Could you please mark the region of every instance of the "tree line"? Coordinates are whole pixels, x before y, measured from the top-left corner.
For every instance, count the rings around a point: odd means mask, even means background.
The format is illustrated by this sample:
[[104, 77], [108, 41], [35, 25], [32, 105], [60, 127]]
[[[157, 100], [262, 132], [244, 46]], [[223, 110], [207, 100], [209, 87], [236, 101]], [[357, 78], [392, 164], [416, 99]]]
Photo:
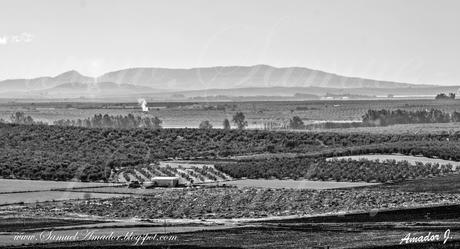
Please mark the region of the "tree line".
[[[133, 114], [129, 114], [125, 116], [121, 115], [114, 115], [116, 116], [105, 114], [96, 114], [92, 117], [87, 118], [74, 120], [68, 119], [62, 119], [53, 121], [53, 125], [58, 126], [69, 126], [91, 128], [110, 128], [123, 129], [142, 128], [157, 129], [161, 128], [162, 121], [158, 117], [140, 116], [134, 116]], [[27, 115], [23, 112], [16, 112], [11, 114], [8, 122], [0, 118], [0, 123], [8, 123], [26, 125], [48, 125], [47, 122], [38, 121], [29, 115]]]
[[437, 94], [435, 98], [437, 100], [455, 100], [456, 96], [456, 94], [454, 93], [449, 93], [448, 95], [444, 93], [439, 93], [441, 94]]
[[[91, 128], [113, 128], [122, 129], [143, 128], [160, 129], [162, 122], [158, 117], [140, 116], [134, 116], [132, 113], [125, 116], [122, 115], [96, 114], [94, 116], [82, 119], [61, 119], [53, 121], [52, 125], [61, 126], [69, 126]], [[0, 119], [0, 123], [7, 123], [29, 125], [48, 125], [48, 122], [36, 121], [32, 116], [27, 115], [23, 112], [16, 112], [12, 114], [11, 113], [9, 121]], [[238, 130], [242, 130], [247, 127], [248, 123], [245, 119], [245, 115], [241, 112], [238, 112], [233, 116], [232, 120]], [[209, 120], [203, 120], [198, 127], [200, 129], [211, 129], [214, 127]], [[231, 130], [231, 125], [229, 119], [224, 119], [223, 124], [223, 130]]]
[[381, 110], [369, 110], [362, 118], [363, 124], [368, 125], [384, 126], [396, 124], [404, 124], [427, 123], [441, 123], [456, 122], [460, 122], [460, 112], [447, 113], [437, 109], [424, 110], [410, 111], [398, 109], [396, 110], [387, 110], [383, 109]]
[[[15, 112], [10, 115], [10, 123], [28, 125], [46, 125], [47, 123], [39, 121], [34, 120], [30, 115], [27, 115], [23, 112]], [[8, 122], [0, 118], [0, 123], [6, 123]]]
[[63, 119], [54, 121], [52, 125], [63, 126], [71, 126], [93, 128], [111, 128], [126, 129], [139, 128], [160, 129], [162, 122], [158, 117], [142, 116], [134, 116], [133, 114], [129, 114], [125, 116], [119, 115], [114, 116], [106, 114], [97, 114], [92, 117], [84, 119], [71, 120], [67, 119]]
[[[385, 126], [397, 124], [437, 123], [460, 122], [460, 112], [447, 113], [437, 109], [410, 111], [398, 109], [396, 110], [389, 110], [384, 109], [380, 110], [368, 110], [362, 117], [362, 122], [347, 122], [343, 123], [329, 122], [306, 125], [299, 116], [293, 116], [284, 128], [297, 130], [298, 129], [323, 129], [346, 128]], [[162, 121], [158, 117], [140, 116], [136, 116], [129, 114], [125, 116], [119, 115], [114, 116], [106, 114], [97, 114], [92, 117], [77, 120], [63, 119], [54, 121], [52, 125], [65, 126], [71, 126], [93, 128], [119, 128], [123, 129], [140, 128], [146, 128], [157, 129], [161, 128]], [[30, 116], [26, 115], [22, 112], [16, 112], [10, 116], [10, 123], [31, 125], [36, 124], [48, 124], [44, 122], [36, 121]], [[238, 130], [244, 130], [248, 125], [244, 113], [238, 112], [232, 117], [232, 121]], [[199, 124], [198, 128], [208, 130], [214, 128], [209, 120], [204, 120]], [[227, 130], [231, 129], [230, 121], [224, 118], [223, 125], [223, 129]], [[6, 123], [6, 121], [0, 119], [0, 123]]]
[[437, 109], [423, 110], [411, 111], [399, 109], [395, 110], [388, 110], [384, 109], [380, 110], [373, 110], [369, 109], [362, 117], [362, 122], [345, 122], [341, 123], [335, 122], [326, 122], [322, 123], [305, 125], [301, 118], [297, 116], [292, 117], [289, 121], [288, 129], [324, 129], [347, 128], [367, 127], [382, 126], [386, 126], [398, 124], [407, 124], [430, 123], [439, 123], [460, 122], [460, 112], [454, 112], [450, 113]]

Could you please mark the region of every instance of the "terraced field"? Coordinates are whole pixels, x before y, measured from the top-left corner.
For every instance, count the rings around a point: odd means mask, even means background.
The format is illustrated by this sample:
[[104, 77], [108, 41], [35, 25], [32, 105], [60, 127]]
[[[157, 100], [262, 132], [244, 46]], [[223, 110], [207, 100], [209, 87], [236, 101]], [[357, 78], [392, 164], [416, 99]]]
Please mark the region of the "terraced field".
[[143, 182], [148, 181], [153, 177], [170, 176], [179, 178], [179, 184], [188, 185], [204, 183], [220, 182], [232, 180], [234, 179], [226, 174], [216, 169], [213, 165], [207, 164], [196, 164], [172, 162], [161, 162], [158, 164], [151, 164], [147, 166], [126, 169], [118, 173], [115, 179], [118, 182], [124, 183], [132, 181], [136, 181]]
[[358, 160], [363, 159], [377, 161], [375, 160], [383, 161], [388, 160], [403, 161], [407, 161], [409, 164], [414, 165], [420, 164], [425, 164], [429, 163], [433, 165], [437, 164], [442, 165], [452, 165], [452, 169], [455, 170], [460, 166], [460, 162], [449, 160], [445, 160], [441, 159], [424, 157], [420, 156], [409, 156], [397, 154], [387, 155], [389, 154], [371, 154], [369, 155], [360, 155], [348, 156], [329, 158], [326, 160], [341, 159], [347, 159]]

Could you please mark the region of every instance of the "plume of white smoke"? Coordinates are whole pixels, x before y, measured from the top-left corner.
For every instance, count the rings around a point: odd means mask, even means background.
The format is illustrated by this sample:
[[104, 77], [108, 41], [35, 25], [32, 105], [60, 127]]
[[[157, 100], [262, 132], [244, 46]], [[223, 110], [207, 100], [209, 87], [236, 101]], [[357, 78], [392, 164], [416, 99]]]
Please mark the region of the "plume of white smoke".
[[144, 99], [138, 99], [138, 102], [141, 107], [142, 107], [142, 111], [144, 112], [148, 112], [149, 110], [147, 106], [147, 101]]

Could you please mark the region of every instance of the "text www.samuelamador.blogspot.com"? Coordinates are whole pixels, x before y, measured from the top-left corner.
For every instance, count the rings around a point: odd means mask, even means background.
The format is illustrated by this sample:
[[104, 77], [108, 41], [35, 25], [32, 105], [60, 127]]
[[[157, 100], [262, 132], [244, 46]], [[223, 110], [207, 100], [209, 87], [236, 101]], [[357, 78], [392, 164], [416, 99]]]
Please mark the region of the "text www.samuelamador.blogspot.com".
[[120, 233], [118, 234], [114, 232], [106, 233], [101, 233], [96, 230], [92, 230], [78, 231], [70, 233], [57, 233], [52, 230], [50, 231], [44, 231], [39, 233], [33, 234], [27, 234], [23, 233], [13, 236], [13, 240], [34, 241], [46, 242], [57, 241], [101, 241], [105, 240], [124, 241], [132, 241], [136, 245], [141, 245], [148, 241], [166, 242], [167, 241], [177, 241], [178, 237], [174, 235], [144, 234], [135, 234], [132, 232]]

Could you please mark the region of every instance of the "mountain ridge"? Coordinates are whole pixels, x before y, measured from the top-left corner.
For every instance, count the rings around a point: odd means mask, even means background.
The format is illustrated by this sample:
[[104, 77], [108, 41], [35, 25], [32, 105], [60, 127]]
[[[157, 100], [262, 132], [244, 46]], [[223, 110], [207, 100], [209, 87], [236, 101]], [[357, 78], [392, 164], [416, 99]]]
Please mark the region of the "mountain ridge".
[[0, 91], [4, 90], [17, 91], [26, 91], [41, 90], [54, 87], [64, 83], [72, 83], [76, 82], [89, 84], [95, 82], [95, 78], [85, 76], [74, 70], [72, 70], [60, 74], [53, 77], [49, 76], [45, 76], [29, 79], [9, 79], [0, 81]]
[[199, 90], [213, 88], [257, 87], [283, 86], [288, 87], [306, 87], [311, 86], [341, 88], [348, 88], [369, 87], [386, 88], [390, 87], [425, 86], [414, 84], [343, 76], [333, 73], [301, 67], [275, 67], [261, 64], [252, 66], [226, 66], [206, 67], [182, 69], [178, 68], [155, 68], [145, 67], [131, 68], [110, 72], [99, 76], [97, 80], [121, 83], [126, 83], [143, 85], [148, 84], [166, 84], [177, 89], [188, 90]]
[[[261, 87], [281, 86], [288, 87], [307, 87], [311, 86], [337, 88], [357, 88], [361, 87], [365, 88], [370, 87], [385, 88], [394, 87], [394, 88], [411, 86], [418, 87], [428, 87], [431, 85], [422, 85], [389, 81], [343, 76], [333, 73], [301, 67], [276, 67], [261, 64], [252, 66], [217, 66], [213, 67], [181, 68], [135, 67], [108, 72], [98, 77], [91, 77], [85, 76], [74, 70], [68, 71], [60, 74], [53, 77], [49, 76], [40, 77], [29, 79], [9, 79], [0, 81], [0, 90], [33, 90], [44, 89], [54, 87], [60, 84], [77, 82], [81, 83], [112, 82], [119, 84], [128, 84], [146, 86], [154, 88], [168, 88], [172, 90], [199, 90], [213, 88]], [[163, 85], [167, 87], [158, 87]]]
[[295, 94], [297, 89], [298, 93], [324, 95], [330, 92], [338, 94], [392, 95], [403, 93], [413, 95], [434, 95], [445, 90], [454, 90], [455, 86], [424, 85], [367, 79], [356, 77], [349, 77], [327, 72], [300, 67], [275, 67], [263, 64], [251, 66], [220, 66], [182, 69], [178, 68], [165, 68], [143, 67], [123, 69], [106, 73], [98, 77], [90, 77], [83, 75], [77, 71], [71, 70], [52, 77], [48, 76], [29, 79], [15, 79], [0, 81], [0, 97], [6, 96], [10, 97], [37, 96], [49, 98], [59, 98], [63, 96], [78, 97], [133, 95], [159, 96], [174, 92], [183, 93], [191, 97], [200, 95], [205, 96], [212, 94], [251, 96], [262, 95], [278, 95], [283, 96]]

